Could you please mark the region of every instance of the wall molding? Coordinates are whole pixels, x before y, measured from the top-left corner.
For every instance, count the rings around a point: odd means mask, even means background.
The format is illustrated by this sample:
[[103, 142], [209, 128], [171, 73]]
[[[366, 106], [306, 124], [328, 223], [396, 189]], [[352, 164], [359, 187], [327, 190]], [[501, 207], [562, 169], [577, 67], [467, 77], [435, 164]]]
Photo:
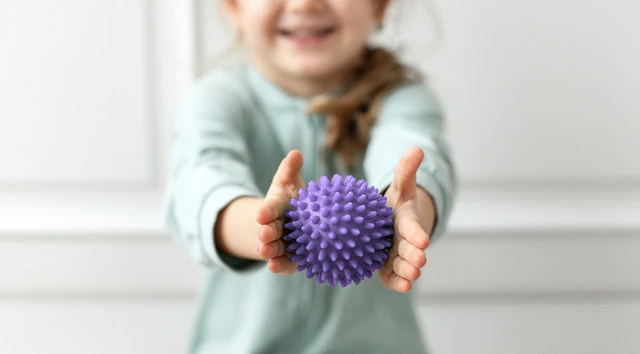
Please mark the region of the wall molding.
[[[462, 293], [446, 292], [423, 294], [425, 293], [415, 294], [415, 302], [419, 305], [436, 305], [449, 304], [475, 306], [479, 303], [500, 305], [511, 304], [529, 304], [568, 303], [574, 304], [578, 303], [635, 302], [640, 302], [640, 291], [634, 290], [595, 291], [585, 292], [491, 292], [476, 292]], [[28, 292], [0, 293], [0, 301], [20, 301], [74, 303], [81, 302], [137, 302], [160, 301], [178, 301], [193, 302], [197, 300], [198, 292], [194, 291], [160, 292], [111, 293], [97, 292], [46, 292], [40, 293]]]
[[577, 190], [590, 188], [605, 189], [633, 189], [640, 188], [640, 176], [630, 176], [626, 177], [618, 177], [603, 179], [592, 178], [560, 179], [539, 178], [533, 179], [493, 177], [491, 179], [485, 178], [478, 178], [466, 179], [461, 182], [469, 188], [520, 188], [543, 189], [553, 189], [558, 188], [573, 189]]
[[543, 291], [509, 292], [500, 291], [494, 292], [467, 292], [463, 293], [447, 292], [441, 292], [424, 294], [420, 294], [416, 299], [419, 304], [438, 304], [473, 305], [478, 303], [499, 305], [512, 304], [528, 304], [567, 303], [574, 304], [579, 303], [628, 302], [640, 302], [640, 291], [633, 289], [626, 290], [600, 290], [578, 291], [561, 291], [553, 292]]
[[[526, 189], [510, 189], [483, 191], [463, 189], [456, 201], [449, 225], [449, 232], [459, 234], [494, 234], [525, 235], [533, 232], [544, 233], [606, 231], [640, 234], [640, 195], [623, 190], [616, 194], [606, 190], [543, 191]], [[149, 198], [123, 199], [118, 201], [100, 200], [92, 198], [72, 203], [48, 203], [0, 204], [0, 215], [4, 216], [0, 227], [0, 239], [7, 237], [28, 237], [37, 238], [44, 234], [48, 238], [62, 237], [93, 238], [115, 238], [136, 235], [152, 238], [166, 235], [163, 218], [162, 201], [159, 196]]]

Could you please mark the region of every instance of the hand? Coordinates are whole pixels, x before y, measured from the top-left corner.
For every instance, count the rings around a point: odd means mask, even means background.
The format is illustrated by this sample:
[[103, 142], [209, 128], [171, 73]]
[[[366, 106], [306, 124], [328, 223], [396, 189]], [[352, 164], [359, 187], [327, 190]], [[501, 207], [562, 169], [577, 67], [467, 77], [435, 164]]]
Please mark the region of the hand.
[[285, 254], [285, 244], [282, 239], [285, 211], [288, 207], [291, 199], [298, 197], [298, 191], [306, 186], [300, 174], [303, 164], [303, 157], [300, 151], [293, 150], [281, 162], [265, 197], [264, 204], [257, 210], [256, 219], [260, 225], [258, 236], [261, 242], [257, 250], [260, 257], [268, 261], [268, 269], [275, 273], [286, 274], [291, 274], [297, 271], [297, 263], [289, 262], [289, 255]]
[[418, 210], [418, 192], [416, 184], [416, 173], [424, 157], [424, 152], [418, 148], [412, 148], [402, 156], [395, 170], [393, 182], [386, 192], [387, 205], [392, 207], [394, 212], [394, 229], [393, 244], [390, 250], [389, 257], [383, 264], [383, 268], [378, 273], [381, 283], [390, 289], [400, 292], [408, 292], [412, 286], [412, 282], [418, 279], [421, 273], [419, 269], [426, 264], [426, 257], [424, 250], [428, 247], [430, 238], [421, 225]]

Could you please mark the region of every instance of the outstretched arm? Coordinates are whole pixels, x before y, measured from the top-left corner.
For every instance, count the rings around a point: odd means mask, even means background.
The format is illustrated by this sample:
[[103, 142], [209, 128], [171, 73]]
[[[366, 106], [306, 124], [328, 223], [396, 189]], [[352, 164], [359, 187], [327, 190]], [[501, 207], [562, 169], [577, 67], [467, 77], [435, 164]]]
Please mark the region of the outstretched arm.
[[234, 271], [247, 268], [251, 265], [258, 265], [255, 250], [259, 243], [256, 237], [259, 225], [253, 217], [264, 194], [257, 186], [252, 168], [252, 156], [247, 139], [248, 120], [243, 110], [244, 106], [234, 80], [219, 75], [197, 84], [183, 104], [173, 132], [172, 143], [171, 173], [165, 200], [165, 222], [175, 238], [189, 253], [196, 262], [204, 266]]
[[[452, 207], [457, 187], [457, 182], [449, 148], [444, 135], [444, 120], [440, 105], [435, 97], [426, 87], [419, 84], [408, 84], [395, 89], [387, 96], [373, 128], [364, 163], [365, 173], [370, 183], [379, 187], [389, 199], [390, 205], [395, 206], [396, 220], [400, 237], [394, 251], [403, 256], [398, 260], [391, 260], [379, 275], [384, 284], [393, 289], [404, 292], [411, 288], [411, 281], [417, 279], [420, 274], [419, 268], [427, 261], [423, 251], [426, 247], [444, 233]], [[407, 247], [408, 243], [416, 248]], [[423, 235], [414, 237], [414, 233]]]

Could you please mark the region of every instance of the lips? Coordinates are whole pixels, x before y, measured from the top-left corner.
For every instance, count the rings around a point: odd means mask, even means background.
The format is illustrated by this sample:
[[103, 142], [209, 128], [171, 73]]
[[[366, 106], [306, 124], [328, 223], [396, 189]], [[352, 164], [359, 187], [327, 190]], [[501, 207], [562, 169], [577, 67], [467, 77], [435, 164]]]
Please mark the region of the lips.
[[331, 26], [329, 27], [310, 27], [288, 28], [283, 28], [278, 30], [279, 34], [285, 37], [293, 39], [314, 39], [323, 38], [328, 36], [335, 32], [335, 27]]

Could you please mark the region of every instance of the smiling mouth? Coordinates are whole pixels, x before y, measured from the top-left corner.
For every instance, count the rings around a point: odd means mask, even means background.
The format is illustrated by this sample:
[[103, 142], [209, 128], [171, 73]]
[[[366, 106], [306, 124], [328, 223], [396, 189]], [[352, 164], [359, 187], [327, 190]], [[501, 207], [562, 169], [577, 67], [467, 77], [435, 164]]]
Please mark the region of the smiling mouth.
[[335, 32], [336, 28], [334, 27], [327, 27], [329, 28], [313, 29], [279, 29], [278, 34], [286, 38], [291, 39], [297, 40], [314, 39], [320, 39], [325, 38], [329, 36]]

